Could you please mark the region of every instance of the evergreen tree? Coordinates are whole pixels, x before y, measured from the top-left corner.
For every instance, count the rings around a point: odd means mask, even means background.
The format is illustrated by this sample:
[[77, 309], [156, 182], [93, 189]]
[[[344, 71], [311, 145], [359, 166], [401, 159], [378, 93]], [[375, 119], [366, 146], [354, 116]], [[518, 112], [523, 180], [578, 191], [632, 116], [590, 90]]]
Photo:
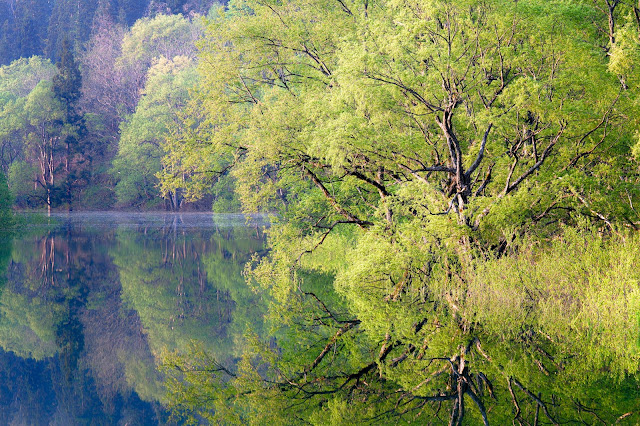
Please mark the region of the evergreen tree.
[[82, 165], [85, 159], [80, 148], [80, 144], [85, 134], [84, 119], [78, 108], [78, 103], [81, 93], [82, 79], [78, 65], [70, 48], [68, 40], [64, 40], [62, 47], [61, 58], [57, 64], [58, 72], [53, 79], [53, 90], [55, 98], [59, 101], [63, 109], [63, 125], [67, 130], [64, 136], [64, 142], [66, 150], [64, 163], [65, 173], [64, 189], [66, 194], [65, 198], [70, 207], [72, 199], [72, 188], [80, 185], [83, 180]]
[[53, 89], [56, 96], [64, 106], [66, 110], [66, 120], [72, 124], [76, 124], [80, 119], [77, 105], [80, 98], [81, 92], [82, 79], [79, 67], [71, 50], [68, 39], [65, 39], [62, 45], [62, 50], [60, 56], [60, 60], [56, 65], [58, 69], [58, 74], [53, 77]]
[[28, 0], [23, 2], [16, 2], [15, 6], [14, 25], [14, 57], [10, 58], [12, 60], [21, 57], [30, 57], [34, 55], [38, 55], [43, 52], [44, 42], [47, 37], [47, 29], [51, 12], [51, 7], [52, 3], [46, 0]]
[[14, 44], [13, 36], [9, 19], [9, 11], [5, 4], [0, 4], [0, 16], [5, 18], [2, 20], [0, 20], [0, 65], [7, 64], [11, 62], [12, 54], [12, 48], [11, 48]]
[[89, 38], [94, 17], [99, 5], [97, 0], [85, 0], [80, 2], [67, 0], [57, 0], [54, 5], [48, 27], [46, 41], [46, 52], [47, 56], [54, 60], [59, 60], [58, 56], [63, 50], [64, 41], [67, 40], [73, 45], [80, 45]]
[[149, 0], [114, 0], [115, 5], [115, 9], [118, 13], [119, 23], [129, 26], [133, 25], [136, 21], [144, 16], [149, 6]]

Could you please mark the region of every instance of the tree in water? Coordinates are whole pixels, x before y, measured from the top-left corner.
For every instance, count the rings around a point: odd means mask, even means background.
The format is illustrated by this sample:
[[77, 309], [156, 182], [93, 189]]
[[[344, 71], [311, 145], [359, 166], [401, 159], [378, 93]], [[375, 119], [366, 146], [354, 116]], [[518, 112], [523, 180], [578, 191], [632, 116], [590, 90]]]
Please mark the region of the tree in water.
[[[583, 243], [599, 232], [618, 244], [618, 226], [640, 227], [640, 218], [633, 208], [640, 196], [631, 149], [636, 142], [637, 102], [629, 86], [633, 72], [621, 83], [600, 46], [609, 39], [593, 29], [607, 17], [586, 2], [517, 2], [483, 1], [351, 2], [295, 1], [276, 4], [236, 1], [209, 29], [201, 59], [202, 98], [209, 126], [201, 138], [184, 139], [184, 175], [223, 173], [214, 161], [196, 163], [191, 157], [228, 159], [245, 211], [278, 211], [278, 222], [269, 230], [270, 255], [251, 266], [250, 279], [272, 300], [270, 316], [276, 343], [249, 333], [245, 354], [234, 372], [203, 356], [169, 360], [175, 371], [174, 406], [177, 412], [212, 421], [265, 423], [286, 417], [291, 423], [422, 422], [458, 424], [518, 421], [532, 423], [580, 418], [600, 395], [590, 386], [599, 381], [608, 392], [612, 379], [605, 374], [582, 386], [579, 398], [572, 391], [586, 371], [620, 371], [615, 394], [623, 395], [639, 372], [637, 347], [627, 353], [628, 334], [616, 333], [616, 341], [599, 353], [599, 333], [616, 318], [609, 305], [590, 302], [591, 295], [607, 301], [606, 291], [588, 280], [579, 280], [583, 293], [571, 286], [574, 274], [542, 274], [526, 256], [509, 270], [515, 276], [539, 278], [513, 301], [513, 282], [503, 296], [483, 286], [502, 282], [482, 267], [508, 270], [491, 262], [497, 258], [517, 259], [532, 244], [553, 259], [544, 264], [564, 264], [551, 242], [571, 237], [566, 227], [588, 229], [575, 239]], [[600, 259], [597, 275], [611, 285], [621, 306], [637, 306], [625, 291], [627, 270], [611, 273], [611, 264], [634, 265], [636, 253], [627, 249], [628, 257]], [[635, 406], [622, 398], [619, 404], [603, 404], [596, 414], [612, 423]], [[585, 267], [598, 247], [608, 244], [604, 238], [572, 260]], [[504, 313], [513, 313], [511, 334], [497, 326]], [[638, 331], [633, 310], [625, 312], [623, 323]], [[575, 360], [587, 340], [590, 348], [586, 364]], [[561, 316], [562, 308], [573, 308], [574, 320]], [[623, 353], [631, 361], [614, 361]]]

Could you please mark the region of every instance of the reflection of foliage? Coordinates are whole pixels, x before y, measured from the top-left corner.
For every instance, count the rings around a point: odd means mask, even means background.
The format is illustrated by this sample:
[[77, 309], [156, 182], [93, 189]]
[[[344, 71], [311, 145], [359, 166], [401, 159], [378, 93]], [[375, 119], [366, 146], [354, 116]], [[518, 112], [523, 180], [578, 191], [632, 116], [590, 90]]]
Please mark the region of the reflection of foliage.
[[[0, 423], [9, 424], [12, 418], [23, 419], [30, 424], [47, 423], [41, 418], [48, 417], [55, 424], [74, 424], [84, 418], [100, 424], [115, 424], [119, 422], [134, 424], [152, 424], [165, 418], [158, 402], [163, 395], [158, 374], [136, 311], [123, 309], [117, 273], [107, 253], [107, 247], [115, 242], [115, 234], [102, 228], [100, 234], [86, 228], [80, 231], [73, 227], [47, 226], [47, 222], [34, 224], [34, 216], [23, 219], [26, 225], [19, 235], [7, 235], [16, 241], [2, 240], [0, 247], [0, 268], [3, 291], [0, 295], [0, 343], [7, 352], [0, 350], [0, 378], [3, 386], [0, 399]], [[39, 413], [23, 413], [28, 407], [38, 407]], [[140, 385], [135, 389], [128, 382], [135, 382]], [[6, 284], [4, 269], [8, 269]], [[34, 397], [40, 402], [30, 402]]]
[[45, 362], [28, 359], [23, 359], [13, 353], [0, 351], [0, 423], [5, 425], [14, 424], [28, 424], [33, 425], [50, 424], [51, 416], [55, 408], [55, 402], [48, 393], [48, 389], [53, 385], [50, 373], [51, 365]]
[[56, 341], [58, 327], [69, 315], [68, 306], [66, 306], [67, 296], [72, 296], [66, 287], [56, 280], [61, 274], [55, 270], [56, 254], [53, 237], [33, 237], [16, 241], [13, 248], [13, 258], [15, 263], [10, 270], [11, 278], [1, 294], [0, 305], [0, 343], [5, 350], [15, 352], [18, 356], [40, 359], [52, 356], [60, 350]]
[[[167, 358], [174, 413], [187, 419], [206, 418], [215, 422], [260, 424], [290, 418], [285, 424], [308, 422], [313, 424], [392, 423], [429, 419], [447, 422], [451, 405], [463, 399], [467, 424], [482, 424], [482, 413], [488, 415], [492, 424], [532, 423], [534, 418], [559, 423], [575, 421], [615, 423], [619, 417], [640, 409], [637, 379], [640, 357], [638, 313], [638, 291], [640, 254], [638, 237], [633, 236], [606, 241], [594, 233], [570, 231], [547, 247], [531, 246], [530, 241], [523, 242], [521, 255], [462, 264], [459, 275], [434, 274], [430, 287], [434, 291], [421, 309], [417, 300], [412, 310], [391, 299], [378, 307], [369, 292], [342, 291], [349, 304], [330, 292], [331, 275], [301, 273], [300, 280], [306, 295], [272, 306], [272, 321], [278, 341], [266, 344], [257, 336], [245, 339], [244, 353], [237, 371], [226, 371], [216, 358], [200, 348], [183, 357]], [[372, 272], [382, 254], [369, 247], [365, 270]], [[389, 339], [391, 329], [402, 334], [408, 342], [408, 349]], [[346, 307], [358, 309], [358, 320], [350, 318]], [[381, 341], [381, 349], [374, 352], [368, 349]], [[324, 254], [318, 252], [318, 260], [327, 260]]]
[[66, 312], [58, 305], [51, 306], [47, 301], [40, 298], [31, 298], [18, 293], [14, 293], [11, 289], [5, 287], [0, 302], [0, 345], [6, 350], [11, 351], [22, 357], [33, 358], [37, 360], [52, 356], [58, 352], [55, 330], [56, 326], [64, 317]]
[[[240, 419], [232, 408], [234, 395], [230, 388], [224, 386], [227, 377], [236, 375], [219, 363], [201, 345], [191, 344], [185, 353], [179, 355], [175, 352], [164, 354], [162, 369], [167, 378], [167, 390], [172, 397], [168, 403], [168, 407], [173, 413], [175, 417], [180, 419], [196, 411], [197, 417], [186, 418], [188, 424], [196, 424], [205, 420], [214, 423], [222, 421], [226, 424], [242, 424]], [[191, 406], [185, 407], [181, 401], [189, 401]], [[183, 375], [187, 372], [192, 372], [186, 376], [186, 382]]]
[[173, 238], [170, 234], [157, 239], [152, 237], [144, 238], [121, 231], [118, 235], [119, 248], [114, 257], [119, 269], [123, 291], [122, 296], [126, 304], [137, 311], [149, 336], [149, 342], [153, 352], [157, 354], [164, 348], [174, 349], [184, 347], [191, 338], [207, 342], [207, 346], [214, 347], [224, 328], [227, 317], [227, 297], [208, 285], [204, 271], [200, 265], [197, 242], [189, 240], [182, 235]]
[[[233, 356], [233, 333], [242, 333], [243, 327], [229, 326], [230, 322], [253, 321], [259, 314], [241, 275], [244, 263], [248, 260], [250, 255], [261, 247], [261, 240], [243, 234], [241, 229], [223, 229], [209, 237], [186, 235], [181, 231], [175, 233], [170, 226], [160, 231], [154, 230], [143, 235], [129, 233], [122, 229], [118, 234], [119, 248], [113, 252], [114, 261], [119, 267], [123, 301], [125, 305], [137, 311], [152, 352], [158, 357], [163, 353], [184, 351], [194, 340], [226, 362]], [[144, 398], [163, 398], [155, 372], [129, 361], [127, 365], [127, 378]]]
[[[250, 260], [252, 255], [259, 251], [262, 247], [260, 236], [258, 231], [249, 227], [235, 227], [226, 229], [220, 229], [211, 239], [211, 246], [202, 260], [206, 270], [208, 279], [216, 289], [226, 292], [233, 303], [233, 309], [231, 322], [228, 326], [227, 336], [231, 339], [241, 336], [248, 326], [262, 334], [262, 317], [265, 311], [264, 301], [246, 284], [243, 275], [244, 265]], [[237, 347], [232, 354], [239, 356]]]

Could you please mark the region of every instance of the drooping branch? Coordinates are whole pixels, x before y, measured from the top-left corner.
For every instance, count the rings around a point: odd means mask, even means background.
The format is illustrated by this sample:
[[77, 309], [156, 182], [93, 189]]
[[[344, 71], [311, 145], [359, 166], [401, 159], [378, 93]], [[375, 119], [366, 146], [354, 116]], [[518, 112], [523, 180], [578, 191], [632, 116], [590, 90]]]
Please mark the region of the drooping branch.
[[478, 407], [482, 416], [484, 425], [487, 426], [489, 425], [487, 413], [483, 403], [471, 389], [467, 389], [466, 392], [471, 398]]
[[319, 246], [323, 244], [326, 239], [333, 230], [338, 224], [346, 224], [353, 223], [357, 224], [357, 222], [351, 221], [346, 221], [336, 221], [326, 228], [322, 227], [327, 230], [322, 233], [320, 240], [315, 244], [313, 248], [302, 251], [299, 255], [296, 260], [296, 264], [299, 263], [303, 255], [313, 253]]
[[549, 412], [546, 403], [539, 398], [539, 397], [535, 395], [521, 384], [516, 378], [512, 378], [513, 383], [532, 399], [540, 406], [547, 417], [554, 425], [558, 425], [558, 423], [552, 416]]
[[321, 190], [325, 197], [338, 213], [344, 216], [354, 223], [363, 228], [373, 225], [372, 222], [360, 219], [342, 207], [337, 201], [330, 193], [324, 185], [318, 178], [306, 165], [303, 169], [315, 185]]
[[343, 324], [347, 324], [351, 323], [358, 324], [360, 323], [360, 321], [355, 319], [349, 320], [341, 320], [336, 317], [326, 305], [315, 293], [311, 292], [306, 292], [303, 294], [310, 296], [316, 300], [321, 306], [324, 311], [337, 323]]
[[337, 340], [345, 333], [361, 322], [357, 320], [355, 321], [350, 321], [340, 328], [325, 346], [321, 352], [309, 366], [304, 369], [300, 376], [305, 376], [314, 369], [318, 366], [318, 365], [330, 351], [332, 347], [336, 344]]

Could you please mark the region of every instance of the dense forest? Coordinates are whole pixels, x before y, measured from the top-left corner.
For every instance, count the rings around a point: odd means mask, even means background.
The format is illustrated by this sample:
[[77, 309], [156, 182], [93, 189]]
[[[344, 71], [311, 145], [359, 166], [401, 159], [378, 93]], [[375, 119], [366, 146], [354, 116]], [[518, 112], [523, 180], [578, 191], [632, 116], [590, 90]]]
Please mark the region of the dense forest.
[[[179, 209], [183, 201], [178, 193], [160, 194], [157, 175], [162, 169], [163, 146], [179, 116], [179, 112], [196, 83], [196, 40], [203, 34], [203, 15], [220, 7], [212, 2], [178, 2], [159, 3], [138, 0], [119, 2], [15, 1], [0, 2], [0, 16], [4, 21], [0, 29], [0, 87], [0, 167], [8, 181], [17, 208], [80, 209]], [[211, 207], [210, 197], [206, 203], [191, 207]]]
[[[640, 4], [619, 0], [376, 0], [235, 0], [213, 7], [101, 5], [87, 30], [72, 30], [58, 42], [54, 30], [43, 31], [10, 63], [0, 69], [0, 128], [2, 169], [15, 204], [20, 207], [178, 209], [187, 207], [274, 214], [267, 236], [268, 254], [250, 259], [244, 271], [247, 283], [267, 312], [259, 330], [249, 326], [237, 335], [235, 364], [203, 346], [182, 344], [163, 358], [171, 408], [178, 421], [236, 424], [353, 424], [366, 423], [483, 424], [637, 423], [640, 419], [640, 240], [638, 236], [640, 192]], [[28, 21], [12, 19], [4, 27], [31, 33]], [[47, 20], [55, 20], [56, 2]]]

